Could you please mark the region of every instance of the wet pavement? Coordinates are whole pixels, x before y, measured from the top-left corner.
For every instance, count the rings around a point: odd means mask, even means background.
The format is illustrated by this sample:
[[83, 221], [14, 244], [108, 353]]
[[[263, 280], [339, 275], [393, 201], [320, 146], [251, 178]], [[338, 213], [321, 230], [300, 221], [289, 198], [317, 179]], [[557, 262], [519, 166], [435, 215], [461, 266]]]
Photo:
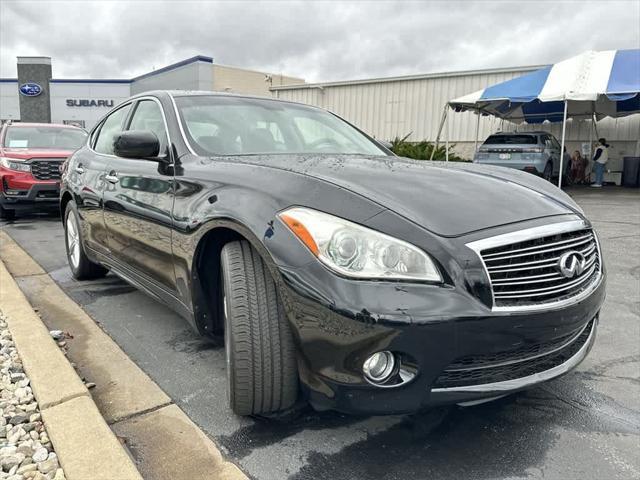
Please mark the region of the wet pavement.
[[62, 227], [58, 217], [32, 216], [1, 225], [123, 349], [249, 476], [258, 479], [444, 479], [640, 479], [640, 192], [613, 188], [598, 190], [581, 189], [570, 192], [592, 220], [599, 233], [608, 270], [608, 296], [602, 312], [597, 341], [589, 357], [574, 372], [532, 390], [478, 406], [440, 408], [413, 415], [384, 417], [355, 417], [330, 412], [318, 413], [307, 410], [295, 419], [277, 420], [242, 418], [233, 415], [226, 406], [224, 354], [221, 347], [197, 337], [180, 317], [111, 274], [100, 281], [78, 282], [72, 279], [66, 263]]

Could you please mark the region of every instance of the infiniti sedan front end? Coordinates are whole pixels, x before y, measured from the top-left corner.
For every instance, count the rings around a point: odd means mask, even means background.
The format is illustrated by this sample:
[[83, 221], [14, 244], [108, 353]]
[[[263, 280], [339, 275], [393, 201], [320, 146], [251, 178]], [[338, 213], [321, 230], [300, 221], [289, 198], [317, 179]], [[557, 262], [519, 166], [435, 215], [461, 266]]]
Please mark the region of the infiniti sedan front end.
[[[533, 221], [529, 224], [498, 228], [495, 232], [474, 233], [454, 239], [442, 239], [442, 248], [431, 249], [435, 271], [439, 272], [439, 280], [431, 277], [424, 283], [356, 280], [330, 272], [319, 263], [306, 266], [305, 272], [283, 270], [297, 335], [306, 361], [301, 375], [309, 389], [309, 399], [315, 408], [372, 414], [412, 412], [427, 406], [450, 403], [462, 403], [502, 396], [560, 376], [575, 367], [585, 358], [595, 339], [599, 310], [605, 296], [601, 255], [595, 232], [584, 219], [569, 216], [550, 222]], [[394, 215], [388, 212], [377, 216], [379, 222], [402, 222]], [[420, 245], [418, 228], [409, 235]], [[349, 241], [344, 249], [350, 254]]]
[[287, 410], [304, 398], [315, 408], [370, 414], [412, 412], [431, 405], [482, 401], [514, 392], [562, 375], [583, 360], [594, 341], [600, 308], [605, 297], [605, 274], [597, 236], [581, 210], [571, 198], [545, 180], [514, 169], [456, 162], [424, 162], [398, 158], [376, 141], [333, 114], [317, 108], [271, 99], [199, 92], [147, 92], [124, 101], [96, 125], [87, 144], [70, 158], [64, 173], [61, 201], [69, 265], [75, 278], [86, 280], [114, 272], [181, 313], [198, 333], [224, 340], [229, 405], [239, 416]]

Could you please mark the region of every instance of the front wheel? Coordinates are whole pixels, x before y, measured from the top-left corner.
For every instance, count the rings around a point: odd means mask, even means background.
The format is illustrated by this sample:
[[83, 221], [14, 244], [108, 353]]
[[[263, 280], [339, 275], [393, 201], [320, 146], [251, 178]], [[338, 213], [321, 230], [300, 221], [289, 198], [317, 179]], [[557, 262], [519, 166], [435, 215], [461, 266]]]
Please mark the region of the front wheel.
[[99, 278], [107, 274], [108, 270], [102, 266], [91, 261], [87, 256], [85, 252], [79, 225], [79, 217], [74, 201], [69, 201], [65, 211], [65, 220], [64, 224], [65, 228], [65, 241], [68, 263], [74, 277], [78, 280], [85, 280]]
[[288, 409], [295, 403], [298, 391], [298, 375], [292, 333], [273, 279], [259, 254], [247, 241], [235, 241], [225, 245], [221, 253], [222, 279], [221, 301], [223, 306], [225, 334], [225, 350], [227, 373], [227, 396], [230, 407], [238, 415], [264, 414]]

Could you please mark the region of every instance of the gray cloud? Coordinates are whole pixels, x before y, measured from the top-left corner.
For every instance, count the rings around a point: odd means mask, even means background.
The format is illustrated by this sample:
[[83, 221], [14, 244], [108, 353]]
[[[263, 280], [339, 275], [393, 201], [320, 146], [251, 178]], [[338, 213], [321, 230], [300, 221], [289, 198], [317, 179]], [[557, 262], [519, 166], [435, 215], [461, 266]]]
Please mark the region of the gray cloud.
[[15, 57], [21, 55], [44, 55], [53, 57], [54, 77], [128, 78], [197, 54], [212, 56], [216, 62], [303, 77], [308, 81], [334, 80], [430, 72], [552, 63], [590, 49], [640, 48], [640, 1], [510, 1], [334, 2], [164, 1], [43, 2], [5, 0], [0, 5], [0, 77], [15, 77]]

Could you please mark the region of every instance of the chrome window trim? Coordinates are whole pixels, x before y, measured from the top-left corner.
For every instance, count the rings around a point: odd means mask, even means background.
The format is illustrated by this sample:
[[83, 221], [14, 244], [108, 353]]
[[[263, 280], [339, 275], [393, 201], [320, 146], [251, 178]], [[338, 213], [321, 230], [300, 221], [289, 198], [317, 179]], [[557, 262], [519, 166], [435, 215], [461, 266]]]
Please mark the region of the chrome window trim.
[[534, 374], [516, 379], [485, 384], [431, 389], [431, 393], [477, 393], [487, 394], [518, 390], [532, 386], [552, 379], [562, 375], [573, 369], [584, 360], [594, 342], [596, 334], [598, 319], [596, 318], [594, 322], [588, 338], [584, 345], [570, 358], [565, 362], [550, 369]]
[[[526, 312], [546, 311], [558, 309], [580, 302], [598, 288], [603, 278], [602, 271], [603, 262], [600, 246], [596, 232], [587, 221], [580, 219], [535, 227], [499, 235], [467, 243], [466, 246], [477, 254], [482, 264], [488, 282], [491, 288], [492, 311], [505, 313]], [[486, 264], [481, 254], [483, 250], [525, 241], [557, 234], [565, 233], [589, 228], [592, 230], [597, 249], [599, 261], [599, 269], [596, 276], [584, 290], [576, 295], [565, 299], [531, 305], [515, 306], [495, 306], [495, 298], [491, 278]]]
[[168, 93], [174, 108], [174, 112], [176, 116], [176, 121], [177, 121], [182, 138], [190, 153], [197, 156], [198, 154], [195, 152], [187, 138], [184, 130], [179, 112], [174, 97], [172, 93]]

